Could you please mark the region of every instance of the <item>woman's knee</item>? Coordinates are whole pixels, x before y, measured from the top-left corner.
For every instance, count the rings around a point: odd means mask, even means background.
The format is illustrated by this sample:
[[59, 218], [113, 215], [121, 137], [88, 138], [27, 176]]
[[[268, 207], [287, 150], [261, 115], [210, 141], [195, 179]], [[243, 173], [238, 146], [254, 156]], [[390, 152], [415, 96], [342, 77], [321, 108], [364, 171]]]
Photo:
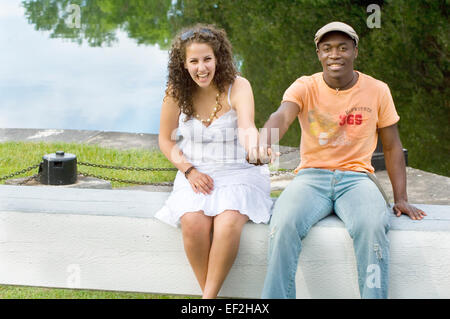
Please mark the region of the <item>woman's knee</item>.
[[204, 235], [210, 234], [212, 229], [212, 217], [204, 215], [203, 210], [198, 212], [186, 213], [181, 217], [181, 227], [184, 238], [201, 237]]
[[234, 210], [227, 210], [216, 216], [215, 215], [213, 228], [215, 233], [220, 233], [224, 235], [240, 234], [244, 225], [249, 219], [247, 215], [242, 214], [238, 211]]

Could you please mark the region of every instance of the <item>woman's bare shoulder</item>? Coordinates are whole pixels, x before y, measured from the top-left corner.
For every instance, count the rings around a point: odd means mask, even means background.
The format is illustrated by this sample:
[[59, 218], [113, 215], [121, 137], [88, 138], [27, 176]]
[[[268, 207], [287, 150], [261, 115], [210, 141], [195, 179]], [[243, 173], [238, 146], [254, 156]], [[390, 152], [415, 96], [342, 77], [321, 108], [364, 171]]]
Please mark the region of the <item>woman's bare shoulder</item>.
[[246, 88], [252, 87], [251, 86], [250, 81], [245, 78], [241, 76], [237, 76], [233, 84], [233, 87]]

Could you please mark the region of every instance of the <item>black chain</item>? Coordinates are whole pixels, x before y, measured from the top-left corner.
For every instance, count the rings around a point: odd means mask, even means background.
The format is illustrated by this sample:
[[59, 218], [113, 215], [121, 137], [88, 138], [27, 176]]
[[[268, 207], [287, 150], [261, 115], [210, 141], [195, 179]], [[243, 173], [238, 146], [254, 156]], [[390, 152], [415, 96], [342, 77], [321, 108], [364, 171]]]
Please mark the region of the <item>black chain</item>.
[[[177, 171], [177, 168], [148, 168], [136, 167], [118, 166], [98, 164], [91, 163], [85, 162], [77, 162], [78, 165], [100, 168], [134, 171]], [[131, 184], [145, 185], [162, 186], [173, 186], [173, 182], [161, 182], [157, 183], [127, 180], [122, 179], [96, 175], [84, 172], [78, 172], [82, 175], [116, 182]], [[40, 163], [38, 163], [29, 167], [13, 173], [0, 177], [0, 182], [11, 178], [15, 176], [21, 175], [34, 169], [39, 167]], [[276, 172], [271, 172], [270, 176], [277, 176], [292, 172], [294, 170], [280, 170]], [[19, 184], [23, 184], [33, 179], [36, 179], [40, 174], [36, 174], [31, 176], [24, 181]], [[293, 152], [298, 150], [294, 148], [284, 152], [280, 152], [280, 156]]]
[[[90, 163], [86, 162], [78, 162], [79, 165], [92, 167], [112, 169], [120, 170], [141, 171], [177, 171], [177, 168], [145, 168], [137, 167], [115, 166], [107, 165]], [[144, 185], [163, 186], [173, 186], [173, 182], [165, 182], [155, 183], [138, 181], [128, 180], [103, 176], [96, 175], [84, 172], [78, 172], [84, 176], [88, 176], [101, 179], [118, 182], [132, 184]], [[281, 170], [270, 173], [270, 176], [278, 176], [290, 173], [295, 170]], [[298, 150], [294, 149], [282, 153], [283, 155]]]
[[101, 168], [114, 169], [121, 170], [140, 171], [177, 171], [177, 169], [175, 168], [146, 168], [136, 167], [116, 166], [106, 165], [89, 163], [87, 162], [77, 162], [78, 166], [79, 165], [94, 167]]
[[[93, 167], [119, 170], [138, 171], [177, 171], [177, 168], [148, 168], [136, 167], [118, 166], [98, 164], [91, 163], [85, 162], [77, 162], [78, 165]], [[91, 174], [86, 172], [80, 172], [79, 173], [84, 176], [87, 176], [115, 182], [131, 184], [143, 185], [162, 186], [173, 186], [173, 182], [161, 182], [157, 183], [153, 182], [148, 182], [129, 180], [122, 179]]]
[[280, 152], [280, 156], [283, 155], [285, 155], [289, 153], [296, 152], [299, 150], [297, 148], [293, 148], [284, 152]]
[[[2, 181], [8, 179], [9, 179], [15, 176], [21, 175], [38, 167], [39, 167], [40, 164], [36, 164], [29, 167], [16, 172], [10, 174], [5, 176], [0, 177], [0, 181]], [[33, 177], [36, 177], [38, 174], [34, 175], [29, 178]]]
[[[108, 165], [96, 164], [84, 162], [78, 162], [79, 165], [83, 165], [92, 167], [113, 169], [135, 171], [176, 171], [176, 168], [148, 168], [134, 167], [112, 166]], [[163, 186], [173, 186], [173, 182], [164, 182], [156, 183], [137, 181], [120, 179], [118, 178], [111, 178], [109, 177], [96, 175], [84, 172], [79, 172], [82, 176], [87, 176], [118, 182], [132, 184], [146, 185]], [[41, 164], [36, 164], [29, 167], [5, 176], [0, 177], [0, 182], [25, 173], [37, 168]], [[25, 180], [19, 183], [23, 184], [28, 182], [33, 179], [36, 179], [40, 174], [36, 174], [29, 177]]]

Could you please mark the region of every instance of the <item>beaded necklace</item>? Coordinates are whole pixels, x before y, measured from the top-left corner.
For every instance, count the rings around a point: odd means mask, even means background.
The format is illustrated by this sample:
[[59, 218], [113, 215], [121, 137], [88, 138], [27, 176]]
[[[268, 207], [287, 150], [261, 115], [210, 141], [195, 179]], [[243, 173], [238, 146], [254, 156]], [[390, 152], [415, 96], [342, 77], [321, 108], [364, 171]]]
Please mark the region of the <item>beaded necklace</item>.
[[219, 104], [219, 99], [220, 93], [217, 93], [216, 98], [216, 104], [215, 104], [212, 112], [208, 118], [206, 119], [201, 119], [199, 113], [198, 115], [195, 111], [194, 114], [194, 116], [204, 124], [209, 124], [214, 120], [212, 119], [217, 118], [216, 115], [221, 109], [222, 107], [220, 103]]

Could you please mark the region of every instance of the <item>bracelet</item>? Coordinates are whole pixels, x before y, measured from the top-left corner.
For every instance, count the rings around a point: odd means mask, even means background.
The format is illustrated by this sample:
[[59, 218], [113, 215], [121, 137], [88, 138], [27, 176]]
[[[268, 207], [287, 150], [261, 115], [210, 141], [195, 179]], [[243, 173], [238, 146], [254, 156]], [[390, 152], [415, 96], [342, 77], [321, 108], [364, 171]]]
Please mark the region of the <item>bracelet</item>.
[[184, 174], [187, 180], [188, 174], [196, 167], [192, 166], [190, 167], [186, 170]]

